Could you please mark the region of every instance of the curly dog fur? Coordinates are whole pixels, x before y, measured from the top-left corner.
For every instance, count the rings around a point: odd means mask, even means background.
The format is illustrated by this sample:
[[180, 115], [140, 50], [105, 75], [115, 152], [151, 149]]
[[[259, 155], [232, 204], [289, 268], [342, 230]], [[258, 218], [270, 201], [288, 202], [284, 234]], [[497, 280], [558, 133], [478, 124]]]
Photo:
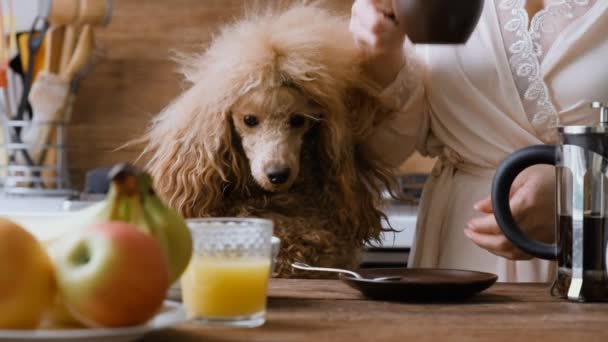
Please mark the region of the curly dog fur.
[[[290, 262], [299, 261], [319, 266], [353, 268], [358, 265], [360, 252], [365, 242], [377, 240], [382, 232], [381, 192], [391, 184], [392, 171], [365, 149], [364, 143], [379, 118], [390, 112], [380, 99], [377, 87], [363, 76], [361, 55], [348, 30], [348, 19], [315, 5], [297, 4], [283, 10], [270, 10], [252, 15], [224, 28], [203, 53], [181, 57], [182, 71], [188, 84], [186, 90], [155, 118], [145, 138], [148, 144], [144, 152], [152, 154], [147, 167], [155, 179], [158, 193], [185, 217], [234, 216], [253, 216], [273, 219], [275, 226], [274, 234], [283, 241], [276, 269], [282, 277], [311, 276], [292, 271]], [[271, 177], [273, 170], [283, 172], [281, 177]]]

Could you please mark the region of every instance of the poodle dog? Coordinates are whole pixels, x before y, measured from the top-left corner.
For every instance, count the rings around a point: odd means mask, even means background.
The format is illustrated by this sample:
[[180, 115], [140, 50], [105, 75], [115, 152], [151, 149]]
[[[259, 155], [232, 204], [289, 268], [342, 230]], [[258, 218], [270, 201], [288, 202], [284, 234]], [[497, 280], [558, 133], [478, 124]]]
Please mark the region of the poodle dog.
[[248, 17], [225, 27], [202, 54], [181, 56], [182, 71], [188, 85], [184, 92], [154, 119], [145, 137], [150, 158], [147, 168], [155, 178], [157, 191], [168, 203], [185, 217], [260, 217], [274, 220], [274, 234], [280, 238], [282, 247], [277, 262], [277, 270], [280, 277], [311, 276], [293, 271], [289, 264], [298, 261], [318, 266], [352, 268], [358, 267], [360, 251], [366, 242], [377, 240], [382, 232], [381, 194], [391, 183], [392, 171], [366, 149], [365, 142], [376, 122], [390, 112], [379, 96], [378, 88], [364, 76], [361, 55], [348, 30], [348, 19], [315, 5], [298, 4], [279, 11], [269, 10]]

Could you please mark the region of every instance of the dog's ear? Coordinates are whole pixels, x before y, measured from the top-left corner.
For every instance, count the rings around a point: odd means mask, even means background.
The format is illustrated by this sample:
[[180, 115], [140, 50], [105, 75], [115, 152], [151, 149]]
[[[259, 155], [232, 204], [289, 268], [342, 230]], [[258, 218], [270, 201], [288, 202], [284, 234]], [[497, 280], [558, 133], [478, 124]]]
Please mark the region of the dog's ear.
[[[356, 203], [351, 203], [351, 207], [359, 205], [363, 208], [379, 208], [385, 190], [392, 194], [397, 186], [394, 168], [386, 164], [377, 154], [369, 153], [367, 142], [374, 130], [376, 125], [395, 113], [395, 109], [386, 101], [382, 98], [379, 88], [374, 84], [360, 82], [358, 86], [350, 89], [348, 98], [349, 102], [347, 106], [353, 122], [354, 142], [354, 164], [355, 190], [360, 201]], [[366, 239], [377, 238], [378, 230], [370, 228], [379, 226], [379, 218], [385, 217], [379, 209], [373, 210], [361, 210], [366, 213], [362, 217], [365, 225], [359, 230], [358, 234]]]
[[206, 99], [205, 92], [195, 84], [165, 108], [153, 122], [147, 136], [148, 145], [144, 151], [152, 154], [146, 167], [154, 178], [157, 191], [170, 205], [185, 217], [201, 217], [222, 214], [218, 212], [228, 190], [246, 187], [246, 180], [239, 175], [248, 175], [246, 162], [238, 148], [238, 142], [235, 144], [229, 109]]
[[326, 191], [337, 209], [336, 214], [345, 227], [349, 227], [348, 235], [358, 241], [364, 241], [377, 238], [381, 230], [380, 221], [382, 213], [377, 209], [384, 189], [393, 186], [393, 170], [386, 166], [377, 158], [365, 152], [364, 143], [373, 130], [375, 122], [391, 112], [373, 87], [360, 83], [347, 90], [342, 97], [343, 103], [332, 103], [327, 100], [324, 104], [328, 113], [319, 124], [319, 138], [318, 157], [326, 184], [331, 188]]

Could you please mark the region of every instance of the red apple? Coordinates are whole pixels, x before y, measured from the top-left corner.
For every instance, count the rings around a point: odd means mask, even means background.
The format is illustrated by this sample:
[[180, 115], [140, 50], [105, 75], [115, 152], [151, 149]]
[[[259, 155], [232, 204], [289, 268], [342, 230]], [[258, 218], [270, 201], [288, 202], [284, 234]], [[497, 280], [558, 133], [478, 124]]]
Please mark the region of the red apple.
[[131, 326], [141, 324], [153, 317], [161, 306], [169, 286], [169, 273], [167, 263], [159, 243], [150, 236], [139, 231], [134, 225], [118, 222], [95, 224], [54, 247], [51, 252], [56, 269], [56, 276], [61, 299], [72, 315], [86, 325], [97, 327], [108, 327]]

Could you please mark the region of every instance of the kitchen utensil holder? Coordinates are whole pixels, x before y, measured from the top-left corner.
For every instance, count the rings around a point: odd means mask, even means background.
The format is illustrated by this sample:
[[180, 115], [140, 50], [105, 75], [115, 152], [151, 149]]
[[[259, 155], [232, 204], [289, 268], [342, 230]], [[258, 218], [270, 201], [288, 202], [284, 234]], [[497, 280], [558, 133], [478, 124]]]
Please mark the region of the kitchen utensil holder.
[[[0, 147], [5, 150], [7, 157], [7, 164], [0, 167], [5, 169], [3, 182], [5, 194], [10, 195], [43, 196], [67, 196], [73, 193], [71, 186], [68, 167], [66, 145], [67, 121], [51, 121], [7, 120], [0, 121], [5, 136], [4, 141]], [[50, 131], [56, 130], [55, 139], [40, 146], [42, 158], [38, 161], [34, 160], [34, 165], [29, 165], [24, 156], [24, 151], [31, 155], [33, 144], [24, 143], [15, 139], [15, 132], [24, 130], [35, 125], [50, 125]], [[46, 154], [56, 151], [55, 161], [49, 165], [44, 162]]]

